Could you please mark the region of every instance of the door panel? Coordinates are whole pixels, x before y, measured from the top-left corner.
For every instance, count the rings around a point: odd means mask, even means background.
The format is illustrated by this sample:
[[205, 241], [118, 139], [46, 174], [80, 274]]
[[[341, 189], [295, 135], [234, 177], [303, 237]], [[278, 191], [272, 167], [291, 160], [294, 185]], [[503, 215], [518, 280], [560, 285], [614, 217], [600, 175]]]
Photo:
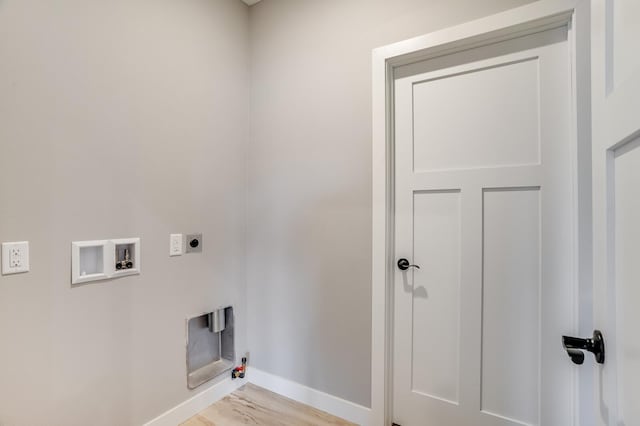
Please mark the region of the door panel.
[[[412, 391], [452, 402], [458, 403], [459, 368], [458, 364], [459, 356], [460, 258], [460, 191], [442, 191], [438, 192], [424, 191], [414, 193], [414, 207], [413, 224], [415, 234], [427, 238], [416, 238], [414, 242], [414, 261], [421, 265], [421, 269], [413, 272], [420, 279], [432, 283], [428, 293], [425, 287], [411, 288], [408, 282], [403, 284], [412, 294], [413, 301], [412, 374]], [[438, 301], [437, 305], [427, 303], [431, 298]]]
[[541, 276], [540, 241], [540, 188], [515, 188], [507, 190], [485, 190], [483, 202], [483, 236], [482, 357], [482, 411], [528, 424], [538, 424], [539, 363], [540, 309]]
[[[414, 84], [414, 118], [425, 117], [430, 119], [414, 119], [414, 171], [452, 169], [465, 169], [481, 167], [540, 164], [538, 65], [537, 58], [529, 58], [521, 62], [500, 64], [490, 67], [471, 70], [467, 72], [439, 75]], [[446, 103], [433, 102], [433, 99], [447, 99]]]
[[618, 397], [619, 417], [621, 424], [632, 425], [640, 422], [640, 405], [637, 400], [640, 393], [640, 341], [638, 333], [640, 322], [640, 263], [638, 259], [640, 244], [640, 139], [636, 139], [614, 151], [614, 161], [615, 233], [615, 250], [616, 310], [616, 337]]
[[421, 269], [396, 270], [394, 277], [393, 420], [404, 426], [431, 424], [441, 426], [503, 426], [526, 425], [563, 426], [573, 425], [575, 372], [561, 346], [561, 335], [575, 332], [575, 246], [574, 163], [576, 154], [571, 131], [571, 77], [567, 27], [563, 27], [410, 65], [395, 73], [395, 257], [408, 259]]
[[610, 50], [612, 55], [611, 68], [614, 88], [622, 86], [629, 80], [634, 78], [640, 70], [640, 55], [637, 54], [638, 44], [638, 40], [640, 40], [640, 28], [638, 25], [638, 19], [640, 16], [640, 3], [636, 0], [616, 0], [615, 2], [609, 1], [608, 9], [610, 30], [609, 38]]
[[592, 61], [593, 147], [594, 297], [595, 325], [604, 332], [606, 351], [605, 365], [597, 366], [594, 424], [612, 426], [631, 426], [640, 424], [640, 409], [636, 399], [640, 389], [637, 379], [640, 375], [640, 347], [637, 330], [640, 323], [638, 308], [640, 301], [640, 271], [638, 260], [640, 249], [640, 204], [638, 195], [640, 191], [640, 59], [640, 28], [637, 24], [640, 19], [640, 4], [635, 0], [592, 0]]

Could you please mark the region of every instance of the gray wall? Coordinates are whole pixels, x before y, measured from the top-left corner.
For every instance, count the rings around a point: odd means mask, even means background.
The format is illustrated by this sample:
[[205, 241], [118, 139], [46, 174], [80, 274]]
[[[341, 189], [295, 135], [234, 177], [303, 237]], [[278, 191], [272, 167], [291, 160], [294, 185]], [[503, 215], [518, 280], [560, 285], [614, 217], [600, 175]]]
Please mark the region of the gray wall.
[[[364, 405], [370, 402], [370, 338], [371, 48], [527, 3], [523, 0], [265, 0], [249, 9], [237, 0], [0, 0], [0, 241], [30, 240], [31, 273], [0, 277], [0, 424], [8, 426], [39, 425], [133, 425], [142, 423], [187, 399], [184, 348], [185, 317], [224, 304], [236, 305], [239, 352], [249, 347], [253, 366]], [[141, 236], [143, 275], [70, 288], [70, 242], [76, 240]], [[168, 258], [168, 233], [202, 231], [206, 237], [203, 255]], [[249, 86], [252, 103], [249, 121]]]
[[371, 221], [371, 49], [377, 47], [525, 4], [527, 0], [264, 0], [251, 8], [251, 136], [248, 163], [249, 191], [248, 222], [248, 265], [247, 278], [251, 364], [261, 369], [366, 406], [370, 406]]
[[[248, 8], [238, 0], [0, 0], [0, 241], [30, 240], [31, 246], [31, 273], [0, 277], [0, 424], [7, 426], [138, 425], [187, 399], [184, 346], [185, 317], [228, 302], [236, 306], [240, 351], [246, 348], [246, 322], [244, 258], [246, 190], [245, 167], [248, 107]], [[76, 240], [141, 236], [143, 275], [70, 288], [70, 242]], [[203, 254], [168, 258], [168, 233], [202, 231], [205, 237]]]

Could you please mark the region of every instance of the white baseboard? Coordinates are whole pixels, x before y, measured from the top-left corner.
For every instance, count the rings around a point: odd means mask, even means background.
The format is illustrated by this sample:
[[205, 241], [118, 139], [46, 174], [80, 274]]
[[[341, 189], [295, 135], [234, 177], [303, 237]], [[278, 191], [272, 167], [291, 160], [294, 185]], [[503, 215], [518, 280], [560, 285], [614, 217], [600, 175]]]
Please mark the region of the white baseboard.
[[246, 383], [246, 380], [242, 379], [233, 380], [228, 377], [183, 402], [152, 420], [144, 424], [144, 426], [177, 426], [206, 408], [210, 405], [231, 393]]
[[335, 396], [328, 394], [266, 372], [250, 367], [247, 371], [247, 378], [232, 380], [228, 377], [176, 406], [143, 425], [146, 426], [177, 426], [237, 389], [249, 381], [254, 384], [299, 402], [342, 418], [362, 426], [369, 426], [373, 423], [371, 409], [362, 406]]
[[331, 395], [274, 375], [262, 371], [255, 368], [249, 367], [247, 371], [247, 379], [254, 384], [299, 402], [305, 404], [363, 426], [369, 426], [372, 424], [371, 417], [371, 409], [362, 406], [335, 396]]

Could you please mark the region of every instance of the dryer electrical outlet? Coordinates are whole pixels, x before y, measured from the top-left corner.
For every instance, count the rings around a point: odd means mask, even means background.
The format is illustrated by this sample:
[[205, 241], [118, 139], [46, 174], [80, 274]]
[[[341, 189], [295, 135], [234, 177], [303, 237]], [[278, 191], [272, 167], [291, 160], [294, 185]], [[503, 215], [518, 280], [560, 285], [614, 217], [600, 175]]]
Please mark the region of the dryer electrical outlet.
[[202, 252], [203, 238], [202, 234], [187, 234], [185, 240], [185, 249], [186, 247], [185, 253], [198, 253]]
[[30, 268], [29, 263], [29, 244], [26, 240], [22, 242], [18, 242], [2, 243], [2, 274], [4, 275], [28, 272]]

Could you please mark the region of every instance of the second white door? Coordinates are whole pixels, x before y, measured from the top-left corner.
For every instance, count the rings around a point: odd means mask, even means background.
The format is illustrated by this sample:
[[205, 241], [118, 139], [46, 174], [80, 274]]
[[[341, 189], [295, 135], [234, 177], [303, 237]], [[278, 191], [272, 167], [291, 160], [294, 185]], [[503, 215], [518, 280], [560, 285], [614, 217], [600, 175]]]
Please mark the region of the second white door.
[[395, 70], [395, 258], [420, 267], [396, 268], [394, 289], [393, 420], [403, 426], [503, 426], [526, 425], [565, 426], [574, 424], [574, 392], [576, 370], [562, 348], [561, 335], [576, 335], [576, 209], [574, 191], [576, 180], [576, 147], [572, 131], [572, 84], [568, 29], [564, 27], [424, 61]]

